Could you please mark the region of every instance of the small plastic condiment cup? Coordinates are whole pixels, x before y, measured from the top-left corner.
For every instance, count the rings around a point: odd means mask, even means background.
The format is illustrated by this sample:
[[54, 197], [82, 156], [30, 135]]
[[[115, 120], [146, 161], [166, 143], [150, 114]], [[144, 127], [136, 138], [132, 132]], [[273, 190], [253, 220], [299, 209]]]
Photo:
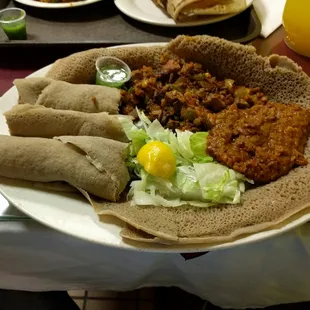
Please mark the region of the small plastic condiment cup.
[[96, 84], [99, 85], [107, 86], [111, 87], [118, 88], [122, 87], [126, 82], [130, 80], [131, 76], [131, 70], [125, 62], [115, 57], [104, 56], [106, 57], [101, 57], [96, 60], [96, 68], [97, 72], [96, 77]]
[[12, 40], [26, 40], [27, 38], [26, 25], [25, 17], [26, 19], [26, 13], [24, 10], [17, 8], [9, 8], [0, 11], [0, 23], [3, 30], [6, 34], [9, 39]]

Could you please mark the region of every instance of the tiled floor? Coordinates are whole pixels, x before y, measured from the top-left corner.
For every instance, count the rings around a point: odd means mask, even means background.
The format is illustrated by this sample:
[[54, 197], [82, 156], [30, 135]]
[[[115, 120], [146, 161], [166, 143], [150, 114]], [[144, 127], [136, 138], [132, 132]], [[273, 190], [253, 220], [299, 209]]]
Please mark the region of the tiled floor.
[[[121, 293], [102, 291], [70, 291], [71, 298], [67, 292], [37, 292], [13, 291], [0, 289], [0, 310], [13, 310], [17, 309], [26, 310], [121, 310], [220, 310], [222, 309], [206, 302], [195, 296], [176, 288], [151, 288]], [[310, 310], [310, 303], [300, 303], [294, 304], [270, 307], [264, 310]]]
[[[102, 291], [68, 291], [69, 294], [81, 310], [176, 310], [221, 310], [221, 308], [215, 306], [210, 303], [206, 302], [195, 296], [176, 288], [144, 288], [144, 289], [128, 292], [121, 293]], [[265, 310], [310, 310], [310, 303], [301, 303], [299, 304], [294, 304], [277, 306], [265, 308]]]
[[152, 310], [179, 309], [202, 310], [204, 303], [200, 298], [186, 293], [176, 288], [143, 288], [143, 289], [127, 292], [120, 293], [105, 291], [68, 291], [69, 294], [81, 310]]
[[128, 292], [119, 293], [107, 291], [70, 291], [68, 292], [78, 306], [82, 310], [148, 310], [154, 310], [154, 303], [155, 299], [154, 297], [155, 289], [144, 289]]

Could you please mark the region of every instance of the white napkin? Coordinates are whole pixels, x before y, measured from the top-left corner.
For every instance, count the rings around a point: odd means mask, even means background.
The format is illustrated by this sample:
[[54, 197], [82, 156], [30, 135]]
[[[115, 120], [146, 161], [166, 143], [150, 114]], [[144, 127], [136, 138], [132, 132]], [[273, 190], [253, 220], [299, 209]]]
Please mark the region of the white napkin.
[[[282, 17], [286, 1], [287, 0], [254, 0], [253, 4], [259, 18], [261, 22], [262, 26], [261, 37], [262, 35], [265, 39], [267, 37], [277, 29], [282, 23]], [[297, 1], [299, 0], [294, 0]]]

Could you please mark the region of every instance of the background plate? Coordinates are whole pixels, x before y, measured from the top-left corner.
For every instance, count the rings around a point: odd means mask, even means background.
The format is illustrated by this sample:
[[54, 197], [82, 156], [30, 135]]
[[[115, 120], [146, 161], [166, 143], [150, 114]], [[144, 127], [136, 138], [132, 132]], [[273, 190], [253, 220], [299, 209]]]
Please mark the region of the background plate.
[[[67, 234], [93, 242], [109, 246], [132, 250], [174, 253], [199, 252], [234, 247], [239, 245], [251, 243], [255, 242], [281, 234], [303, 224], [310, 220], [310, 214], [306, 213], [290, 222], [280, 226], [276, 229], [267, 230], [259, 233], [248, 236], [241, 236], [238, 240], [231, 242], [219, 244], [207, 244], [176, 246], [165, 246], [153, 244], [131, 243], [125, 243], [120, 236], [121, 227], [122, 223], [115, 219], [107, 220], [101, 223], [90, 205], [81, 195], [73, 194], [67, 194], [43, 191], [29, 187], [21, 181], [15, 180], [6, 180], [0, 179], [0, 192], [13, 204], [19, 209], [36, 220], [52, 228]], [[0, 134], [9, 134], [5, 119], [2, 113], [12, 108], [18, 101], [18, 93], [16, 87], [13, 87], [0, 98]], [[51, 66], [46, 66], [28, 77], [43, 77]], [[150, 44], [139, 44], [130, 46], [139, 46], [143, 45], [148, 46], [160, 44], [148, 43]]]
[[41, 8], [53, 9], [66, 8], [70, 8], [75, 7], [88, 5], [97, 2], [102, 1], [104, 0], [89, 0], [72, 2], [62, 3], [47, 3], [34, 0], [15, 0], [16, 2], [29, 6]]
[[[115, 5], [126, 15], [136, 20], [146, 23], [160, 26], [173, 27], [189, 27], [194, 26], [205, 25], [214, 23], [225, 20], [234, 16], [240, 13], [234, 14], [230, 14], [215, 16], [210, 16], [193, 21], [176, 23], [174, 20], [161, 9], [154, 4], [152, 0], [114, 0]], [[252, 4], [254, 0], [246, 0], [246, 9]]]

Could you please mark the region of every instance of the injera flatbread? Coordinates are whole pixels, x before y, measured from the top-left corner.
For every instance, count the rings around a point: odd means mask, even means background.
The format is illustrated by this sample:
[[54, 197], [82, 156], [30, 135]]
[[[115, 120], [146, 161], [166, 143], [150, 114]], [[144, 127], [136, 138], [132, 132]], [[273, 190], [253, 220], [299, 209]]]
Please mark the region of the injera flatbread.
[[189, 18], [198, 17], [202, 15], [217, 15], [230, 14], [240, 12], [246, 8], [245, 0], [168, 0], [167, 5], [167, 10], [174, 20], [185, 20]]
[[[45, 191], [53, 191], [67, 193], [78, 192], [77, 188], [74, 187], [67, 183], [62, 181], [48, 182], [46, 182], [48, 183], [23, 180], [18, 180], [18, 186], [32, 187], [33, 188], [39, 189]], [[0, 175], [0, 183], [3, 184], [7, 184], [11, 185], [16, 186], [17, 180], [15, 179], [4, 177]]]
[[165, 9], [167, 5], [168, 0], [152, 0], [156, 5], [160, 7]]
[[[165, 245], [163, 244], [169, 245], [173, 244], [174, 246], [178, 244], [182, 246], [183, 243], [170, 241], [163, 239], [157, 237], [144, 232], [133, 227], [127, 224], [122, 228], [120, 235], [126, 240], [131, 241], [142, 243], [155, 243]], [[310, 208], [306, 208], [295, 214], [281, 221], [277, 224], [273, 223], [273, 225], [264, 229], [263, 227], [258, 231], [263, 232], [267, 232], [271, 230], [276, 230], [285, 229], [288, 224], [301, 218], [308, 214], [310, 212]], [[216, 237], [214, 240], [210, 238], [207, 242], [203, 242], [204, 248], [206, 245], [213, 246], [219, 245], [226, 241], [235, 242], [251, 235], [251, 229], [247, 229], [241, 233], [236, 232], [235, 236], [229, 236], [229, 238], [225, 237], [221, 238]], [[104, 215], [99, 215], [99, 218], [105, 221], [107, 217]], [[257, 232], [258, 227], [253, 226], [254, 232]], [[191, 243], [188, 245], [192, 246], [195, 244]], [[199, 243], [195, 245], [199, 248]]]
[[17, 88], [19, 95], [19, 104], [31, 104], [40, 105], [56, 109], [80, 111], [89, 113], [106, 112], [110, 114], [118, 114], [118, 108], [120, 100], [120, 91], [117, 89], [103, 86], [93, 85], [76, 85], [64, 82], [41, 77], [36, 78], [18, 79], [13, 81]]
[[93, 194], [108, 200], [116, 201], [125, 188], [129, 180], [129, 176], [125, 161], [127, 144], [109, 139], [98, 137], [78, 136], [80, 137], [64, 136], [53, 139], [17, 137], [0, 135], [0, 175], [5, 177], [38, 182], [47, 182], [64, 181], [76, 187], [82, 188]]
[[[95, 211], [100, 214], [114, 215], [136, 228], [159, 238], [181, 243], [197, 243], [219, 241], [229, 241], [242, 234], [258, 232], [279, 223], [310, 206], [310, 165], [293, 169], [288, 175], [272, 183], [249, 190], [242, 197], [242, 204], [236, 205], [223, 205], [206, 209], [202, 209], [190, 207], [175, 208], [143, 207], [131, 206], [130, 202], [118, 203], [107, 203], [96, 199], [92, 200]], [[141, 60], [145, 59], [148, 66], [152, 61], [154, 66], [158, 65], [161, 52], [168, 50], [188, 60], [196, 61], [201, 63], [220, 79], [231, 78], [235, 80], [237, 84], [260, 88], [270, 99], [282, 102], [295, 102], [310, 108], [310, 80], [300, 67], [286, 57], [277, 56], [263, 57], [257, 55], [254, 47], [237, 44], [209, 36], [199, 36], [193, 37], [179, 36], [169, 44], [167, 48], [154, 48], [154, 53], [150, 47], [131, 48], [112, 50], [106, 50], [107, 54], [113, 52], [119, 57], [131, 64], [135, 64], [135, 57], [139, 60], [135, 68], [141, 65]], [[82, 73], [82, 78], [79, 78], [80, 70], [74, 70], [78, 62], [78, 68], [86, 67], [100, 54], [105, 53], [103, 49], [99, 49], [76, 54], [59, 61], [53, 66], [49, 74], [56, 78], [65, 78], [71, 82], [90, 79], [92, 71]], [[306, 148], [305, 156], [310, 160], [310, 143]], [[71, 75], [61, 75], [65, 67]]]
[[[93, 49], [73, 54], [65, 58], [57, 60], [46, 75], [46, 77], [71, 83], [78, 84], [88, 83], [94, 80], [96, 73], [95, 63], [97, 58], [104, 56], [113, 56], [121, 59], [126, 62], [131, 69], [136, 69], [141, 67], [144, 65], [154, 65], [158, 66], [160, 64], [159, 60], [162, 53], [166, 47], [156, 46], [152, 47], [130, 47], [119, 49], [107, 49], [105, 48]], [[73, 63], [75, 63], [76, 67], [73, 67]]]
[[174, 244], [174, 242], [159, 238], [155, 236], [149, 234], [141, 230], [139, 230], [129, 225], [125, 225], [122, 229], [120, 234], [122, 238], [138, 242], [149, 243], [156, 243], [168, 245]]
[[16, 105], [10, 110], [4, 113], [10, 133], [11, 135], [29, 137], [35, 137], [52, 138], [56, 136], [63, 136], [67, 135], [74, 136], [97, 136], [124, 142], [129, 142], [116, 115], [110, 115], [106, 112], [94, 113], [89, 113], [67, 110], [59, 110], [45, 107], [40, 105], [20, 104], [21, 105]]

